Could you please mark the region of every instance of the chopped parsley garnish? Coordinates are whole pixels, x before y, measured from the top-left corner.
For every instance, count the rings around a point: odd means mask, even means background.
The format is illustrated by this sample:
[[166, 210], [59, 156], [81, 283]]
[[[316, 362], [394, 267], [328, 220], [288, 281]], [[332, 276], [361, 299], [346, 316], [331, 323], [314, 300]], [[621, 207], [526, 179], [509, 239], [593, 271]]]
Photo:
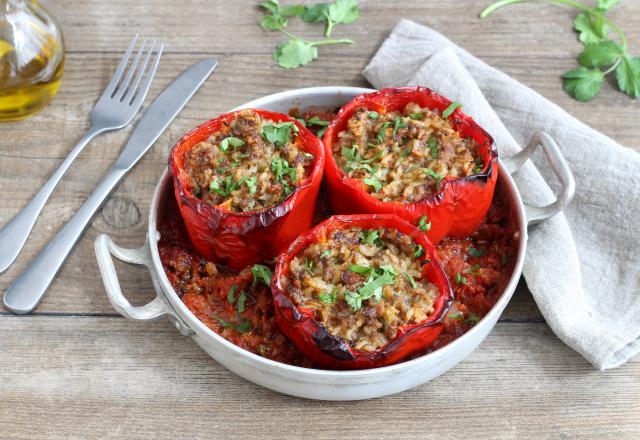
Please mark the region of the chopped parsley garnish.
[[227, 297], [227, 299], [230, 304], [234, 304], [235, 300], [234, 294], [238, 287], [237, 285], [233, 285], [229, 290]]
[[286, 159], [279, 157], [273, 157], [271, 163], [271, 169], [275, 176], [275, 180], [278, 182], [284, 183], [284, 176], [288, 175], [293, 183], [297, 180], [297, 172], [295, 168], [291, 167]]
[[430, 150], [431, 155], [433, 159], [437, 159], [438, 155], [438, 148], [437, 141], [435, 137], [431, 137], [428, 142], [428, 146]]
[[230, 145], [231, 146], [235, 148], [240, 147], [245, 145], [245, 141], [239, 138], [232, 136], [231, 136], [222, 140], [220, 144], [220, 148], [224, 151], [228, 151]]
[[230, 322], [228, 322], [223, 319], [219, 317], [216, 317], [216, 319], [220, 324], [221, 325], [226, 328], [232, 328], [240, 332], [244, 333], [249, 331], [253, 328], [250, 321], [243, 321], [242, 323], [238, 324]]
[[431, 168], [422, 168], [422, 171], [426, 173], [428, 175], [436, 180], [437, 189], [441, 189], [440, 188], [441, 183], [444, 178], [444, 177], [430, 169]]
[[270, 286], [272, 281], [273, 273], [268, 267], [260, 264], [256, 264], [252, 267], [253, 281], [254, 288], [256, 284], [259, 280], [267, 286]]
[[471, 275], [476, 276], [480, 274], [481, 265], [479, 264], [475, 264], [470, 267], [463, 270], [464, 273], [467, 273]]
[[481, 247], [477, 249], [471, 246], [469, 246], [467, 250], [467, 253], [471, 256], [477, 258], [486, 255], [486, 249], [485, 247]]
[[411, 144], [410, 144], [401, 152], [400, 157], [404, 158], [405, 157], [406, 157], [411, 153], [413, 149], [413, 145]]
[[425, 232], [430, 230], [431, 228], [431, 222], [427, 222], [427, 218], [428, 219], [426, 215], [422, 215], [424, 216], [421, 216], [418, 222], [418, 227], [420, 231]]
[[[345, 159], [347, 168], [354, 169], [363, 168], [368, 170], [366, 171], [374, 172], [370, 166], [365, 167], [363, 164], [367, 164], [372, 162], [379, 158], [384, 154], [384, 150], [381, 150], [372, 157], [367, 159], [364, 159], [359, 156], [355, 145], [350, 148], [349, 147], [343, 146], [341, 151], [342, 155]], [[352, 163], [357, 161], [357, 164]]]
[[294, 122], [284, 122], [275, 124], [273, 123], [265, 124], [262, 128], [261, 134], [264, 139], [278, 147], [281, 147], [291, 141], [292, 135], [292, 130], [296, 134], [299, 130]]
[[215, 179], [210, 182], [209, 188], [210, 192], [213, 192], [223, 197], [226, 197], [226, 192], [221, 188], [219, 182]]
[[363, 230], [360, 234], [360, 240], [367, 244], [375, 244], [381, 248], [382, 244], [380, 237], [382, 236], [378, 230]]
[[330, 121], [323, 120], [318, 117], [319, 116], [314, 116], [305, 121], [309, 124], [313, 125], [327, 127], [330, 123]]
[[363, 179], [363, 183], [364, 183], [373, 187], [376, 192], [380, 191], [382, 188], [382, 184], [380, 180], [376, 177], [372, 176], [367, 178]]
[[424, 255], [424, 249], [421, 244], [420, 246], [419, 244], [415, 246], [414, 250], [414, 254], [413, 254], [415, 258], [418, 258]]
[[467, 278], [459, 273], [456, 273], [455, 278], [456, 283], [459, 284], [466, 285], [467, 283]]
[[454, 101], [444, 110], [442, 114], [443, 118], [447, 118], [457, 109], [462, 107], [462, 104], [458, 102]]
[[365, 275], [369, 274], [373, 269], [373, 268], [355, 264], [349, 266], [349, 270], [352, 272], [360, 274]]
[[472, 312], [468, 312], [466, 319], [462, 313], [449, 314], [448, 313], [447, 318], [451, 319], [462, 320], [467, 324], [473, 324], [477, 323], [480, 319], [480, 317], [479, 317]]
[[382, 266], [371, 271], [368, 279], [363, 286], [358, 289], [357, 292], [345, 291], [345, 300], [350, 307], [355, 310], [359, 310], [362, 306], [362, 302], [373, 297], [376, 302], [381, 300], [382, 296], [382, 290], [385, 285], [393, 284], [398, 273], [391, 266]]
[[319, 294], [318, 297], [321, 302], [325, 303], [330, 304], [335, 302], [337, 297], [337, 289], [334, 289], [330, 294], [325, 292]]
[[417, 288], [417, 284], [414, 279], [410, 274], [405, 272], [404, 275], [407, 280], [410, 284], [413, 289]]
[[327, 249], [321, 253], [319, 257], [321, 259], [325, 258], [331, 255], [331, 250]]
[[394, 119], [394, 125], [392, 133], [392, 136], [395, 137], [397, 133], [398, 129], [407, 127], [407, 124], [402, 122], [401, 116], [400, 118], [399, 116]]
[[255, 194], [257, 189], [256, 186], [257, 176], [252, 176], [254, 177], [247, 178], [242, 181], [247, 185], [247, 186], [251, 194]]
[[423, 113], [412, 113], [409, 115], [411, 119], [416, 120], [420, 120], [424, 119], [425, 114]]
[[209, 186], [209, 190], [223, 197], [227, 197], [234, 191], [240, 188], [240, 183], [235, 181], [231, 175], [227, 175], [223, 181], [223, 187], [217, 179], [212, 180]]
[[306, 261], [305, 259], [305, 265], [308, 271], [312, 273], [313, 273], [314, 261], [312, 260], [307, 259]]
[[369, 112], [369, 115], [370, 119], [378, 119], [379, 115], [378, 112], [374, 111], [370, 111], [372, 112]]
[[378, 144], [379, 144], [383, 143], [386, 136], [386, 132], [387, 128], [392, 124], [389, 122], [384, 122], [381, 127], [379, 133], [378, 131], [377, 140]]
[[245, 303], [247, 299], [247, 296], [245, 291], [241, 291], [238, 297], [237, 304], [237, 312], [242, 314], [245, 310]]

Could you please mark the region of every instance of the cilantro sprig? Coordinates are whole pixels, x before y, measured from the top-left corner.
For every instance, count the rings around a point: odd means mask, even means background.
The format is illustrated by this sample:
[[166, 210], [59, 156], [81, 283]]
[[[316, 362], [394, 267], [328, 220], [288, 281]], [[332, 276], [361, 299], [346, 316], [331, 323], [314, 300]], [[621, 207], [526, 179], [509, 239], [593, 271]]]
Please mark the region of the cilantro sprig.
[[[346, 24], [351, 23], [359, 18], [358, 0], [337, 0], [331, 3], [321, 3], [311, 6], [296, 5], [286, 6], [280, 5], [278, 0], [268, 0], [259, 4], [267, 14], [260, 23], [265, 30], [279, 31], [291, 39], [278, 45], [272, 54], [274, 59], [280, 67], [288, 69], [297, 68], [308, 64], [318, 57], [318, 47], [324, 45], [353, 44], [351, 39], [330, 39], [331, 34], [334, 26], [339, 23]], [[326, 22], [326, 39], [313, 41], [304, 39], [292, 34], [285, 29], [288, 23], [288, 17], [300, 16], [303, 21], [311, 23], [320, 22]]]
[[[578, 35], [578, 39], [584, 46], [583, 50], [578, 57], [580, 67], [570, 70], [563, 74], [563, 87], [566, 93], [579, 101], [584, 102], [590, 101], [599, 94], [605, 77], [615, 72], [618, 88], [632, 98], [640, 98], [640, 57], [633, 57], [628, 50], [628, 43], [625, 33], [612, 21], [604, 14], [618, 4], [621, 0], [597, 0], [597, 7], [591, 7], [575, 0], [540, 0], [547, 3], [570, 6], [581, 11], [574, 20], [574, 28]], [[534, 0], [500, 0], [490, 5], [479, 15], [482, 19], [499, 8], [516, 3], [530, 2]], [[617, 42], [608, 36], [611, 29], [618, 35]]]

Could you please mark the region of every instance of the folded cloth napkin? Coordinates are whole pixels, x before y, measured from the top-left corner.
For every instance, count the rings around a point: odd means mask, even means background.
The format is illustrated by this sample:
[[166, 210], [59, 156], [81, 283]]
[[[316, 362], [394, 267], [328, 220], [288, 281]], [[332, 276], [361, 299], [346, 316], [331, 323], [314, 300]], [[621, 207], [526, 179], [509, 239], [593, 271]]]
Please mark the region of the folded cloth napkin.
[[[532, 90], [473, 56], [437, 32], [408, 20], [401, 20], [364, 71], [364, 76], [377, 88], [405, 85], [424, 85], [464, 105], [464, 111], [469, 114], [495, 138], [501, 157], [507, 157], [520, 149], [535, 131], [547, 132], [558, 143], [574, 174], [577, 188], [575, 198], [564, 213], [531, 228], [523, 272], [528, 286], [548, 324], [560, 339], [580, 353], [596, 367], [603, 370], [621, 365], [640, 351], [640, 265], [637, 257], [640, 244], [640, 155], [587, 126]], [[555, 182], [551, 168], [544, 162], [534, 164], [530, 161], [514, 176], [525, 202], [539, 206], [554, 201], [553, 191], [545, 182]]]

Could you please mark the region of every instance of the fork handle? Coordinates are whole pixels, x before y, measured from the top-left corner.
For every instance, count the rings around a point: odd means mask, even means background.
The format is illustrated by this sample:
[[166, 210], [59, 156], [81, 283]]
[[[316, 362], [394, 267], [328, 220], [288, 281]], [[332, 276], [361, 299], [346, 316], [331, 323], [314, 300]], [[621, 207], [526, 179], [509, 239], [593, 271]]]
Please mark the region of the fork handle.
[[106, 129], [92, 127], [85, 134], [45, 184], [31, 201], [10, 221], [0, 230], [0, 274], [11, 266], [23, 247], [38, 217], [49, 197], [72, 163], [89, 142], [96, 136]]
[[96, 189], [71, 219], [59, 232], [56, 236], [13, 283], [7, 290], [4, 297], [4, 306], [16, 314], [29, 313], [38, 305], [52, 281], [95, 214], [121, 179], [126, 174], [127, 169], [112, 167], [98, 185]]

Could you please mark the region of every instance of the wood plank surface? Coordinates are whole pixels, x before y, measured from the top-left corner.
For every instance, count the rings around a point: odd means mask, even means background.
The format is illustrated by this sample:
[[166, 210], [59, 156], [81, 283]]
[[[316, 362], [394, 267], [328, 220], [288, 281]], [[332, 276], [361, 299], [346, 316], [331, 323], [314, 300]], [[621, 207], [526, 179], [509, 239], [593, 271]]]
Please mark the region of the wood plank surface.
[[[395, 396], [357, 403], [314, 402], [283, 396], [255, 386], [226, 371], [168, 323], [131, 323], [118, 316], [106, 298], [93, 252], [93, 240], [104, 232], [125, 248], [143, 245], [151, 193], [164, 169], [171, 145], [185, 132], [202, 121], [249, 100], [286, 89], [322, 85], [367, 86], [360, 73], [398, 20], [404, 16], [435, 28], [477, 56], [529, 86], [585, 122], [627, 146], [640, 150], [640, 101], [630, 99], [606, 82], [598, 99], [588, 104], [575, 102], [562, 91], [559, 74], [573, 67], [580, 47], [571, 28], [574, 12], [562, 7], [526, 4], [499, 11], [484, 21], [476, 16], [490, 0], [361, 0], [362, 17], [353, 25], [336, 27], [335, 36], [352, 38], [356, 45], [322, 48], [320, 58], [302, 70], [281, 70], [269, 55], [282, 36], [261, 30], [257, 1], [185, 0], [178, 3], [161, 0], [70, 0], [47, 3], [63, 26], [68, 50], [64, 82], [54, 102], [31, 120], [0, 125], [0, 226], [18, 212], [36, 193], [88, 127], [88, 113], [108, 81], [132, 33], [163, 38], [168, 46], [149, 96], [156, 96], [182, 69], [208, 55], [220, 60], [218, 69], [149, 152], [121, 184], [86, 232], [34, 315], [16, 318], [0, 306], [0, 438], [299, 438], [410, 438], [587, 438], [640, 438], [640, 359], [613, 371], [600, 373], [550, 333], [523, 280], [496, 329], [466, 361], [433, 382]], [[131, 128], [100, 136], [83, 152], [50, 199], [17, 263], [0, 277], [1, 293], [76, 211], [117, 156]], [[134, 304], [142, 304], [154, 296], [145, 270], [118, 264], [122, 287]], [[631, 47], [640, 51], [640, 2], [625, 0], [609, 16], [626, 31]], [[290, 30], [304, 37], [318, 38], [322, 28], [291, 22]]]

